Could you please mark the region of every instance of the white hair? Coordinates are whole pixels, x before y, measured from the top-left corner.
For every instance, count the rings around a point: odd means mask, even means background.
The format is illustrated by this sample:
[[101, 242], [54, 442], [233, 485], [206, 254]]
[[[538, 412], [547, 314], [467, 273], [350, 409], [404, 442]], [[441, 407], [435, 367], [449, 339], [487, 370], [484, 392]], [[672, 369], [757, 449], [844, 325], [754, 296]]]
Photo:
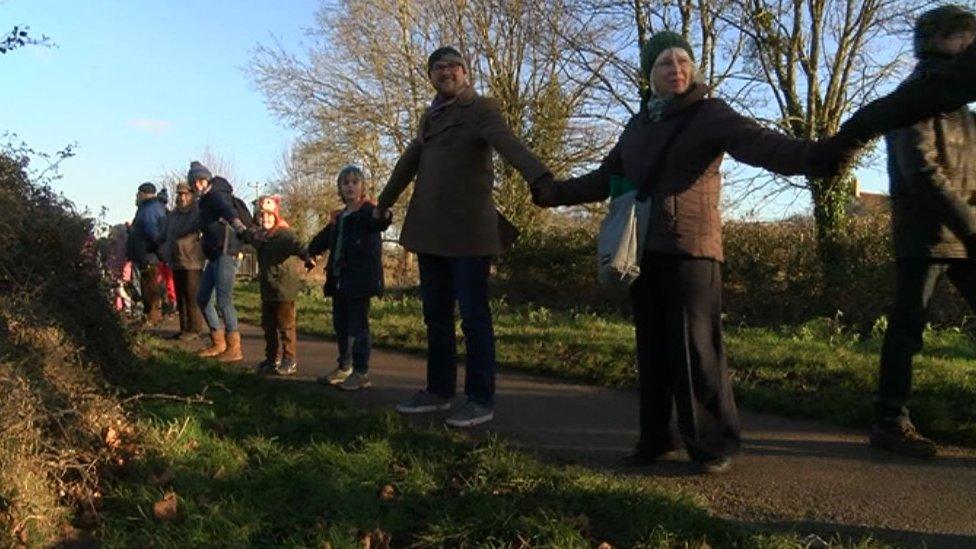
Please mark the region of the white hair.
[[[682, 48], [677, 46], [676, 46], [663, 50], [654, 61], [651, 67], [649, 82], [649, 87], [653, 96], [661, 97], [665, 97], [665, 94], [659, 93], [656, 87], [654, 75], [654, 71], [658, 61], [662, 57], [673, 49], [678, 49], [687, 54], [687, 52]], [[691, 73], [690, 84], [700, 84], [704, 82], [703, 76], [697, 63], [688, 55], [689, 59], [691, 59]]]

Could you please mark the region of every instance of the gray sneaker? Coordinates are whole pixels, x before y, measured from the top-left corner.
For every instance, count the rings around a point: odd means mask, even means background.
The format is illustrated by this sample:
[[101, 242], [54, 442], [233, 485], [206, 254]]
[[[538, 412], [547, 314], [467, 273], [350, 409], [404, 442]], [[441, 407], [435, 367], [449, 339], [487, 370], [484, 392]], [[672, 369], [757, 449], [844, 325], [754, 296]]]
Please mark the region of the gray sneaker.
[[425, 390], [420, 390], [411, 399], [406, 402], [396, 405], [396, 411], [405, 414], [411, 414], [428, 413], [437, 411], [448, 410], [451, 406], [450, 400], [435, 395]]
[[493, 420], [493, 408], [482, 405], [469, 400], [460, 408], [448, 418], [444, 422], [451, 427], [471, 427]]
[[352, 367], [344, 368], [340, 365], [328, 374], [317, 378], [316, 382], [326, 385], [337, 385], [343, 383], [353, 372]]
[[346, 391], [353, 391], [368, 388], [372, 385], [368, 375], [355, 372], [350, 375], [341, 383], [337, 385], [339, 389]]

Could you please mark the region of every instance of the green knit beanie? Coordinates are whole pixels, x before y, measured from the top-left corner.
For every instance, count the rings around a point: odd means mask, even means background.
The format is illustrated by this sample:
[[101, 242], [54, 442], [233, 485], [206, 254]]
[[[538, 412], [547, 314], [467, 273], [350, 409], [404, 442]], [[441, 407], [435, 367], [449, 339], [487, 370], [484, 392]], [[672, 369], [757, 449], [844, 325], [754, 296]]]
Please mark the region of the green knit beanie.
[[640, 63], [641, 75], [646, 82], [649, 82], [651, 71], [656, 60], [661, 53], [670, 48], [679, 47], [685, 50], [688, 54], [690, 58], [694, 61], [694, 55], [691, 45], [679, 34], [669, 31], [662, 31], [655, 34], [645, 42], [641, 50]]

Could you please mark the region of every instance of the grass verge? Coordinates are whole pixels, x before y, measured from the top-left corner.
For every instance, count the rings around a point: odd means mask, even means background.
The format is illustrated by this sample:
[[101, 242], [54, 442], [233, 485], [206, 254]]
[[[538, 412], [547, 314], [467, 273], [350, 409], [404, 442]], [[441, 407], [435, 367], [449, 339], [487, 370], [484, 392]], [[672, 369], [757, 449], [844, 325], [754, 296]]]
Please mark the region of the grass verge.
[[[818, 319], [799, 326], [787, 326], [777, 329], [727, 326], [725, 338], [739, 402], [748, 409], [805, 417], [847, 426], [867, 428], [872, 420], [872, 396], [877, 380], [881, 330], [863, 340], [833, 319]], [[503, 367], [613, 387], [629, 387], [636, 383], [632, 324], [623, 316], [584, 310], [557, 311], [527, 303], [512, 303], [500, 298], [493, 303], [498, 360]], [[911, 408], [915, 422], [923, 432], [941, 441], [976, 447], [976, 343], [961, 329], [926, 330], [925, 349], [915, 362]], [[421, 354], [427, 346], [419, 298], [410, 293], [395, 293], [373, 301], [370, 326], [376, 347]], [[298, 327], [303, 333], [332, 337], [330, 304], [315, 287], [298, 298]], [[260, 301], [256, 284], [241, 284], [235, 302], [243, 320], [255, 323], [260, 321]]]
[[[446, 430], [416, 430], [391, 413], [367, 413], [349, 408], [311, 383], [273, 382], [248, 374], [227, 371], [188, 354], [157, 346], [130, 390], [148, 394], [205, 395], [210, 404], [150, 399], [134, 400], [129, 409], [145, 454], [107, 488], [99, 534], [106, 546], [275, 546], [362, 547], [368, 538], [374, 546], [495, 546], [592, 547], [604, 542], [623, 547], [695, 546], [796, 547], [800, 542], [791, 535], [762, 533], [712, 517], [687, 495], [663, 489], [652, 478], [615, 476], [580, 468], [546, 465], [492, 438], [474, 442]], [[165, 501], [177, 503], [161, 518], [155, 508]]]

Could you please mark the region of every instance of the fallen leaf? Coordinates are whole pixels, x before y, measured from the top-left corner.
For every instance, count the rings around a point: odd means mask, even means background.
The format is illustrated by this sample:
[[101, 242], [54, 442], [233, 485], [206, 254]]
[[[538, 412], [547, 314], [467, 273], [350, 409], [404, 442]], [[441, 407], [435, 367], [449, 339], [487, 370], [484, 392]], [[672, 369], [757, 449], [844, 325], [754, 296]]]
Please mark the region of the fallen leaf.
[[161, 499], [154, 503], [153, 508], [153, 513], [156, 519], [165, 522], [174, 521], [178, 515], [178, 498], [174, 491], [166, 493]]
[[378, 528], [366, 534], [362, 539], [363, 549], [389, 549], [392, 539], [392, 535]]
[[121, 438], [118, 431], [112, 427], [108, 427], [103, 430], [102, 437], [104, 442], [106, 446], [112, 449], [117, 449], [121, 444]]
[[395, 462], [390, 464], [390, 471], [395, 477], [400, 478], [405, 477], [408, 473], [408, 469], [404, 466]]
[[382, 487], [379, 493], [380, 500], [385, 501], [391, 501], [396, 497], [397, 493], [396, 489], [392, 484], [387, 484]]
[[175, 478], [175, 473], [171, 469], [167, 468], [155, 474], [151, 474], [148, 480], [149, 484], [153, 486], [162, 486], [171, 483]]
[[26, 528], [22, 527], [17, 530], [16, 535], [19, 542], [23, 545], [27, 545], [29, 539], [28, 534]]
[[211, 473], [211, 478], [219, 480], [227, 476], [227, 472], [225, 468], [222, 464], [216, 470]]

